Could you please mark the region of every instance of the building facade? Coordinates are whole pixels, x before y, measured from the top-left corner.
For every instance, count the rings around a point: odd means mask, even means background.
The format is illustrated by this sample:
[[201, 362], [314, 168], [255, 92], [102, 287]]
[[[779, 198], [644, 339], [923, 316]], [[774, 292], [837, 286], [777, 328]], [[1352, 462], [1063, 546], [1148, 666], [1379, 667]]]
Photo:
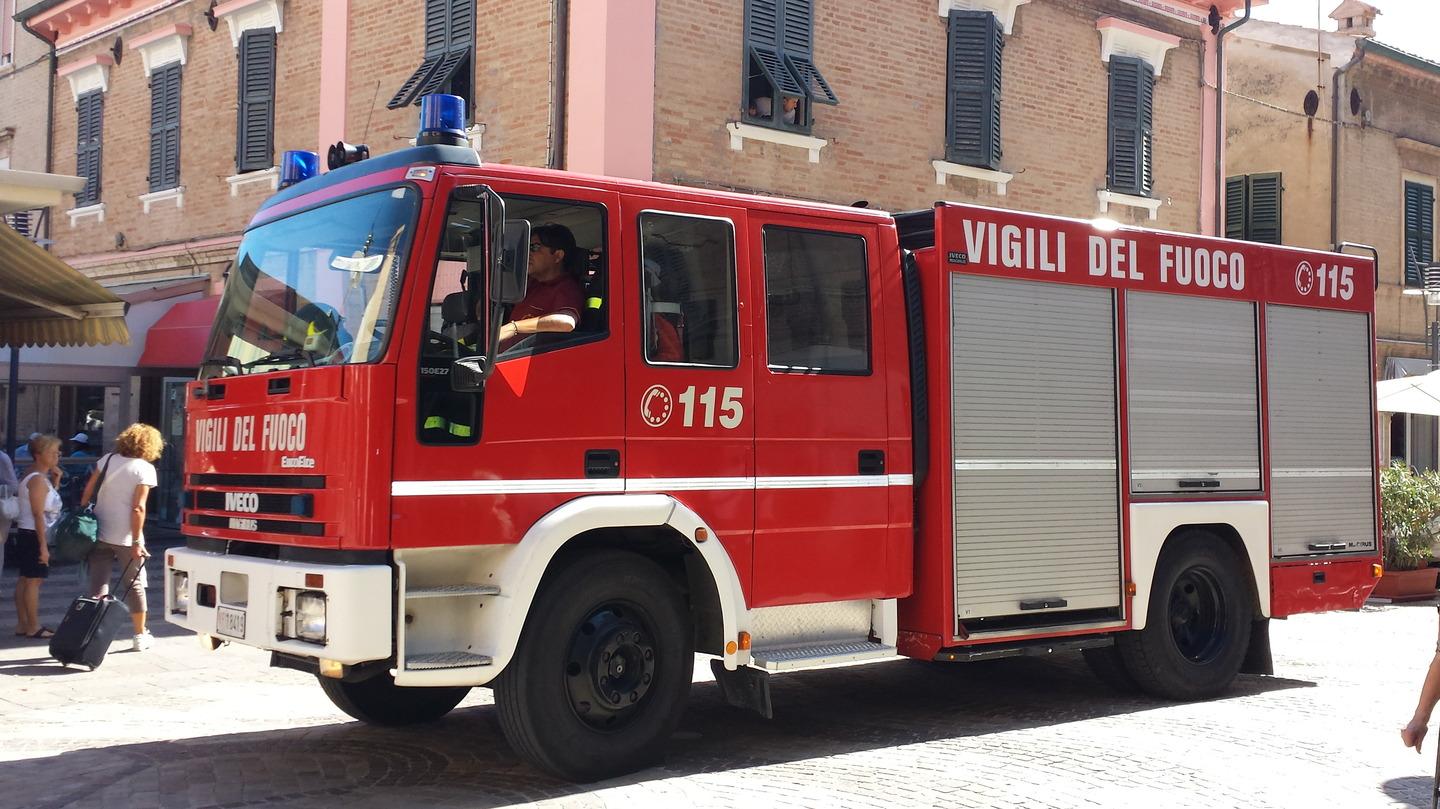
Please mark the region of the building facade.
[[[1348, 0], [1331, 14], [1340, 30], [1332, 32], [1258, 21], [1239, 28], [1227, 56], [1233, 77], [1228, 104], [1227, 194], [1232, 200], [1227, 228], [1234, 236], [1323, 249], [1344, 241], [1373, 245], [1379, 254], [1376, 306], [1377, 371], [1384, 379], [1426, 372], [1432, 367], [1426, 327], [1438, 314], [1419, 293], [1425, 267], [1435, 263], [1435, 198], [1440, 172], [1440, 65], [1373, 40], [1374, 6]], [[1390, 455], [1423, 468], [1437, 468], [1437, 418], [1398, 415], [1385, 418]]]

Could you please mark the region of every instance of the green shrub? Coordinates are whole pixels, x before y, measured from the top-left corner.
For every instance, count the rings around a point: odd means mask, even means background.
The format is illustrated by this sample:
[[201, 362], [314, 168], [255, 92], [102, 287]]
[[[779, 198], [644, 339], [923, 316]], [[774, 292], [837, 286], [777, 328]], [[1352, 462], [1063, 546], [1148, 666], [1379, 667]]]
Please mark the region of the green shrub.
[[1382, 533], [1384, 537], [1384, 567], [1391, 570], [1410, 570], [1426, 566], [1432, 558], [1432, 547], [1438, 533], [1436, 523], [1440, 515], [1440, 474], [1433, 470], [1417, 473], [1401, 462], [1395, 462], [1381, 472], [1381, 484]]

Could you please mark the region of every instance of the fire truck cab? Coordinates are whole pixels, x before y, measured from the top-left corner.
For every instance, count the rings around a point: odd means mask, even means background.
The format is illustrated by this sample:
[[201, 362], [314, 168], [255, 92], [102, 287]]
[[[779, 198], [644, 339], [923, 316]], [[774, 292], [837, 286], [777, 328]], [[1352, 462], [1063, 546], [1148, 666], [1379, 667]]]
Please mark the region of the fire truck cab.
[[[902, 654], [940, 662], [1079, 649], [1108, 683], [1178, 700], [1219, 694], [1241, 669], [1265, 670], [1268, 618], [1361, 604], [1379, 575], [1372, 368], [1373, 265], [1365, 259], [957, 205], [900, 214], [482, 163], [453, 126], [424, 130], [416, 147], [337, 168], [282, 189], [255, 214], [232, 268], [200, 380], [190, 385], [185, 547], [166, 554], [167, 618], [215, 639], [271, 650], [273, 664], [311, 672], [341, 710], [373, 724], [405, 724], [441, 718], [475, 686], [492, 686], [504, 734], [527, 759], [566, 778], [589, 781], [656, 762], [683, 712], [696, 652], [707, 656], [728, 700], [770, 715], [770, 673]], [[515, 306], [567, 300], [573, 328], [511, 334]], [[564, 265], [564, 277], [526, 282], [543, 261]]]

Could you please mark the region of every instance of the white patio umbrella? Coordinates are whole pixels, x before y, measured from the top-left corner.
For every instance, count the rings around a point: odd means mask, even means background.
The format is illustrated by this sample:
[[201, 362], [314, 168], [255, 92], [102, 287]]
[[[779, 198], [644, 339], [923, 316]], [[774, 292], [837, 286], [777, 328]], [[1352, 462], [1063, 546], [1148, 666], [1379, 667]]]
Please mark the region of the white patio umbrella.
[[1427, 374], [1380, 381], [1377, 385], [1377, 401], [1378, 411], [1440, 416], [1440, 371], [1433, 371]]

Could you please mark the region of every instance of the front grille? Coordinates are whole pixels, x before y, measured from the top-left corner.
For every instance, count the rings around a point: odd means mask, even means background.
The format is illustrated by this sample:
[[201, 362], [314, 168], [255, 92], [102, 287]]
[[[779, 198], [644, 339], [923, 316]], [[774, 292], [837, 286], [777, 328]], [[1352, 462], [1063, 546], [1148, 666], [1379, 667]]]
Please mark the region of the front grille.
[[203, 473], [189, 475], [190, 486], [207, 486], [243, 489], [277, 488], [288, 489], [325, 489], [326, 477], [322, 475], [307, 475], [225, 474]]
[[[314, 516], [314, 494], [307, 494], [257, 493], [258, 507], [254, 513], [278, 514], [287, 516], [308, 517]], [[235, 511], [227, 507], [226, 492], [187, 490], [187, 507], [194, 510]]]
[[[241, 518], [193, 514], [188, 516], [188, 525], [235, 530], [254, 530], [258, 532], [308, 536], [324, 536], [324, 523], [266, 519]], [[244, 529], [232, 528], [231, 519], [252, 519], [255, 525], [253, 529]]]

